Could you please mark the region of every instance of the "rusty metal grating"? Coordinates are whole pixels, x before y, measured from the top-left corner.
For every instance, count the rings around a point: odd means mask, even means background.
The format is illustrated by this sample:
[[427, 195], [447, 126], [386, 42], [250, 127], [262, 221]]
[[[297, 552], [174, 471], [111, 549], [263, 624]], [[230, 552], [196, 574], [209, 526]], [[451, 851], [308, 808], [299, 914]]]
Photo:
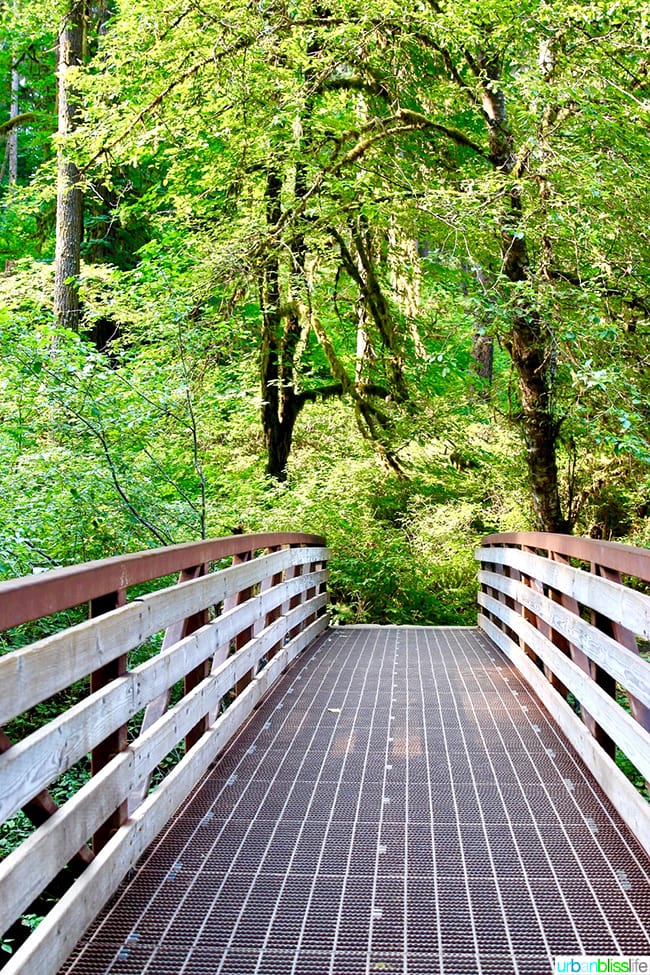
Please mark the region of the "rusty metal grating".
[[62, 970], [65, 975], [369, 975], [376, 972], [458, 975], [550, 972], [553, 954], [650, 954], [650, 864], [549, 717], [504, 658], [474, 629], [353, 627], [333, 630], [288, 671], [88, 932]]

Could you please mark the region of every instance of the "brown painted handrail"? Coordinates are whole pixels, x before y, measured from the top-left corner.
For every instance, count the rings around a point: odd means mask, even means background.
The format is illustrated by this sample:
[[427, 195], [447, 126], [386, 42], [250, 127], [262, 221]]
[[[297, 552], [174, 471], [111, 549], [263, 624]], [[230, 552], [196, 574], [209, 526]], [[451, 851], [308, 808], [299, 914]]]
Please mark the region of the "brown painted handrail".
[[284, 533], [236, 535], [149, 550], [51, 570], [35, 575], [14, 579], [0, 583], [0, 631], [56, 613], [131, 587], [175, 573], [232, 556], [239, 556], [257, 550], [290, 545], [308, 545], [321, 546], [326, 543], [321, 536], [302, 533]]
[[504, 533], [487, 536], [482, 541], [482, 546], [498, 546], [525, 547], [577, 559], [604, 567], [646, 582], [650, 582], [650, 550], [619, 543], [557, 533], [529, 532], [525, 533]]

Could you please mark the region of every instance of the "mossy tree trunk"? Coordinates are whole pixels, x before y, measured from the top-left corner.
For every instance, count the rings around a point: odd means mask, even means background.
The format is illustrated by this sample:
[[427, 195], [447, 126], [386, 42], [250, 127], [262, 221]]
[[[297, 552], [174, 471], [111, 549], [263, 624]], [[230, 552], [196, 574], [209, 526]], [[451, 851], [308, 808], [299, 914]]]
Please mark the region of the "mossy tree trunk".
[[[513, 315], [509, 331], [504, 338], [504, 344], [510, 356], [518, 377], [521, 401], [520, 423], [526, 447], [526, 456], [533, 508], [541, 531], [569, 532], [570, 526], [562, 511], [559, 489], [557, 450], [560, 424], [554, 414], [552, 393], [553, 363], [549, 329], [538, 311], [522, 293]], [[482, 53], [474, 64], [482, 86], [481, 98], [483, 113], [488, 133], [490, 160], [494, 168], [507, 181], [506, 206], [501, 222], [501, 270], [506, 279], [516, 286], [531, 281], [530, 262], [523, 217], [521, 193], [516, 179], [522, 176], [507, 115], [505, 95], [500, 86], [501, 64], [500, 57]]]
[[86, 7], [86, 0], [72, 0], [58, 39], [58, 137], [57, 194], [55, 261], [54, 314], [57, 323], [75, 331], [79, 329], [81, 311], [79, 291], [80, 256], [83, 231], [83, 194], [80, 184], [80, 175], [77, 165], [72, 161], [65, 141], [74, 130], [78, 120], [78, 105], [70, 84], [70, 69], [80, 66], [83, 60]]

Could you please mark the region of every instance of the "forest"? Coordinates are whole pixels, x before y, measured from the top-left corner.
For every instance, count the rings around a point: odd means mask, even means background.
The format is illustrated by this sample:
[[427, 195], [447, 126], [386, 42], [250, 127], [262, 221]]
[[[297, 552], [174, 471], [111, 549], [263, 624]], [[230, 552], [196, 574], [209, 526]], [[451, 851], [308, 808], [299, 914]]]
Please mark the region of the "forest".
[[330, 546], [333, 616], [341, 622], [473, 623], [476, 612], [474, 546], [485, 533], [536, 528], [650, 545], [649, 332], [650, 290], [650, 3], [637, 0], [415, 0], [406, 7], [394, 0], [5, 0], [0, 11], [0, 411], [0, 579], [159, 545], [244, 531], [292, 529], [324, 534]]

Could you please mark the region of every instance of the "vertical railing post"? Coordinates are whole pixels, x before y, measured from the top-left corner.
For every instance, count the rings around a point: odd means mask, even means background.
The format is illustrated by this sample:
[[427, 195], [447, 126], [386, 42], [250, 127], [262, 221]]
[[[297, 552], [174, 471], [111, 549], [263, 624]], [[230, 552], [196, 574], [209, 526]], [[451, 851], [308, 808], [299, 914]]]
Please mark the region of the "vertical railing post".
[[[91, 775], [94, 776], [111, 761], [114, 756], [125, 750], [128, 744], [128, 728], [126, 724], [121, 726], [95, 747], [91, 753]], [[90, 674], [90, 694], [101, 690], [113, 681], [125, 675], [127, 671], [127, 653], [121, 655]], [[128, 805], [125, 799], [95, 833], [92, 840], [92, 847], [94, 854], [102, 849], [119, 828], [124, 824], [128, 815]], [[94, 618], [124, 605], [126, 601], [126, 589], [120, 589], [92, 600], [90, 604], [90, 616]]]
[[[494, 614], [487, 610], [490, 619], [496, 627], [507, 634], [508, 629], [504, 621]], [[499, 588], [487, 587], [491, 595], [499, 602], [505, 605], [506, 601], [505, 595]], [[489, 563], [490, 569], [489, 571], [493, 571], [497, 575], [506, 577], [506, 571], [504, 566], [498, 562]]]
[[[534, 612], [522, 604], [518, 603], [519, 611], [523, 618], [528, 622], [537, 630], [544, 635], [548, 636], [548, 628], [545, 627]], [[543, 593], [543, 585], [533, 576], [526, 573], [520, 573], [520, 581], [534, 592]], [[519, 644], [524, 653], [538, 666], [540, 662], [537, 653], [526, 642], [522, 637], [520, 637]], [[538, 553], [535, 548], [524, 545], [521, 550], [525, 553], [534, 555]], [[548, 667], [544, 664], [544, 671], [548, 679], [552, 680], [552, 674]]]
[[[503, 576], [508, 579], [514, 579], [513, 571], [509, 565], [501, 563], [497, 563], [495, 567], [498, 574]], [[499, 592], [498, 598], [505, 606], [514, 611], [518, 611], [514, 600], [504, 592]], [[519, 641], [518, 635], [505, 621], [500, 621], [500, 627], [513, 642], [518, 643]], [[520, 576], [517, 572], [517, 578]]]
[[[186, 695], [208, 676], [210, 667], [209, 659], [200, 664], [185, 675], [184, 680], [184, 695]], [[209, 613], [207, 607], [184, 620], [182, 634], [184, 638], [207, 624], [209, 620]], [[193, 746], [207, 729], [209, 724], [209, 717], [207, 712], [196, 725], [185, 735], [184, 746], [186, 752]], [[192, 578], [198, 578], [208, 573], [208, 564], [203, 564], [190, 570]]]
[[[596, 610], [592, 610], [592, 624], [608, 636], [614, 639], [621, 645], [639, 655], [639, 649], [634, 634], [622, 625], [611, 620]], [[592, 675], [595, 682], [613, 698], [616, 699], [616, 681], [603, 668], [592, 662]], [[628, 694], [628, 698], [631, 712], [636, 721], [645, 729], [650, 731], [650, 709], [642, 702]], [[596, 563], [591, 563], [591, 572], [619, 585], [623, 584], [620, 572], [609, 569]], [[613, 741], [611, 754], [615, 756], [615, 746]]]
[[[290, 599], [288, 608], [289, 612], [299, 606], [303, 601], [305, 597], [305, 592], [302, 588], [298, 593], [294, 594]], [[304, 622], [301, 621], [289, 629], [288, 638], [291, 640], [300, 633], [304, 626]], [[292, 577], [295, 579], [300, 578], [303, 574], [304, 563], [300, 563], [293, 566]], [[291, 548], [300, 548], [300, 545], [292, 545]]]
[[[265, 614], [264, 623], [265, 627], [270, 625], [282, 615], [282, 605], [278, 604]], [[270, 589], [282, 583], [284, 574], [282, 570], [272, 576], [270, 580]], [[270, 660], [282, 648], [282, 640], [280, 640], [272, 646], [268, 652], [267, 657]], [[273, 546], [267, 549], [268, 555], [281, 550], [281, 546]]]
[[[317, 586], [312, 584], [305, 592], [305, 601], [308, 601], [314, 598], [317, 594]], [[306, 627], [312, 624], [317, 619], [317, 613], [313, 612], [304, 620], [304, 626]], [[312, 562], [310, 563], [307, 571], [311, 574], [317, 571], [319, 563]]]
[[[581, 714], [583, 722], [591, 734], [611, 756], [613, 745], [612, 741], [588, 711], [581, 705]], [[593, 677], [591, 661], [587, 654], [569, 641], [568, 647], [571, 659], [589, 676]], [[580, 617], [580, 606], [574, 598], [564, 593], [560, 593], [558, 602], [565, 608]], [[570, 565], [569, 557], [556, 552], [550, 552], [551, 558], [561, 564]], [[556, 593], [552, 597], [556, 601]]]
[[[207, 622], [209, 613], [205, 610], [185, 619], [179, 620], [167, 628], [162, 643], [161, 652], [172, 646]], [[169, 705], [171, 694], [171, 688], [167, 688], [164, 692], [150, 702], [146, 707], [139, 733], [142, 734], [158, 720], [166, 711]], [[150, 773], [141, 781], [135, 784], [129, 796], [128, 807], [129, 815], [141, 803], [146, 796], [152, 777]], [[208, 573], [208, 564], [200, 564], [182, 570], [179, 574], [178, 584], [190, 581]], [[185, 740], [185, 750], [189, 749], [208, 726], [208, 715], [189, 732]], [[189, 680], [193, 687], [207, 674], [208, 666], [207, 661], [185, 677], [185, 687]]]
[[[551, 625], [547, 623], [530, 610], [524, 608], [524, 616], [544, 637], [560, 649], [564, 648], [558, 644], [563, 640], [553, 629]], [[526, 651], [538, 666], [542, 666], [544, 674], [553, 687], [566, 701], [568, 694], [567, 688], [548, 665], [541, 662], [538, 655], [530, 648], [525, 647]], [[541, 596], [545, 595], [544, 584], [534, 576], [528, 574], [522, 578], [526, 585]], [[523, 550], [531, 554], [537, 554], [537, 549], [524, 545]], [[549, 557], [550, 553], [546, 550], [545, 557]], [[552, 598], [550, 592], [548, 598]]]
[[[234, 646], [235, 652], [243, 647], [252, 639], [254, 626], [251, 624], [243, 629], [234, 639]], [[236, 695], [238, 695], [250, 684], [255, 674], [255, 667], [245, 673], [237, 682], [235, 688]], [[235, 596], [232, 603], [233, 606], [240, 605], [248, 600], [253, 594], [253, 587], [246, 587], [238, 592]], [[254, 551], [250, 551], [233, 556], [233, 565], [241, 564], [252, 560], [255, 556]]]
[[[592, 673], [592, 677], [597, 685], [607, 693], [610, 697], [615, 698], [616, 692], [616, 683], [615, 679], [596, 663], [592, 661], [591, 667]], [[610, 619], [596, 610], [592, 608], [591, 615], [591, 621], [592, 625], [608, 636], [613, 637], [613, 628]], [[602, 575], [600, 566], [595, 563], [591, 563], [590, 570], [592, 574], [597, 576]]]
[[[548, 624], [548, 639], [561, 653], [570, 658], [572, 649], [570, 643], [561, 633], [554, 629], [552, 625]], [[566, 702], [568, 699], [569, 693], [566, 687], [553, 672], [550, 679], [553, 686], [561, 695]], [[551, 602], [563, 605], [563, 598], [561, 593], [549, 585], [547, 588], [547, 597]], [[550, 561], [557, 561], [558, 559], [553, 551], [548, 551], [547, 556]], [[548, 668], [544, 668], [548, 678]], [[543, 593], [544, 589], [542, 584], [541, 590]]]
[[[317, 595], [327, 594], [327, 589], [328, 583], [326, 577], [317, 587]], [[318, 611], [318, 616], [323, 615], [327, 613], [327, 604]], [[327, 561], [319, 563], [319, 567], [326, 571], [327, 568]]]
[[[482, 581], [481, 586], [481, 591], [491, 597], [498, 600], [500, 594], [494, 587]], [[501, 629], [500, 621], [496, 620], [493, 614], [488, 607], [481, 607], [479, 603], [479, 612], [485, 614], [486, 618], [492, 622], [496, 626]], [[497, 571], [497, 567], [495, 563], [490, 562], [489, 559], [485, 560], [481, 559], [480, 568], [484, 571]]]

